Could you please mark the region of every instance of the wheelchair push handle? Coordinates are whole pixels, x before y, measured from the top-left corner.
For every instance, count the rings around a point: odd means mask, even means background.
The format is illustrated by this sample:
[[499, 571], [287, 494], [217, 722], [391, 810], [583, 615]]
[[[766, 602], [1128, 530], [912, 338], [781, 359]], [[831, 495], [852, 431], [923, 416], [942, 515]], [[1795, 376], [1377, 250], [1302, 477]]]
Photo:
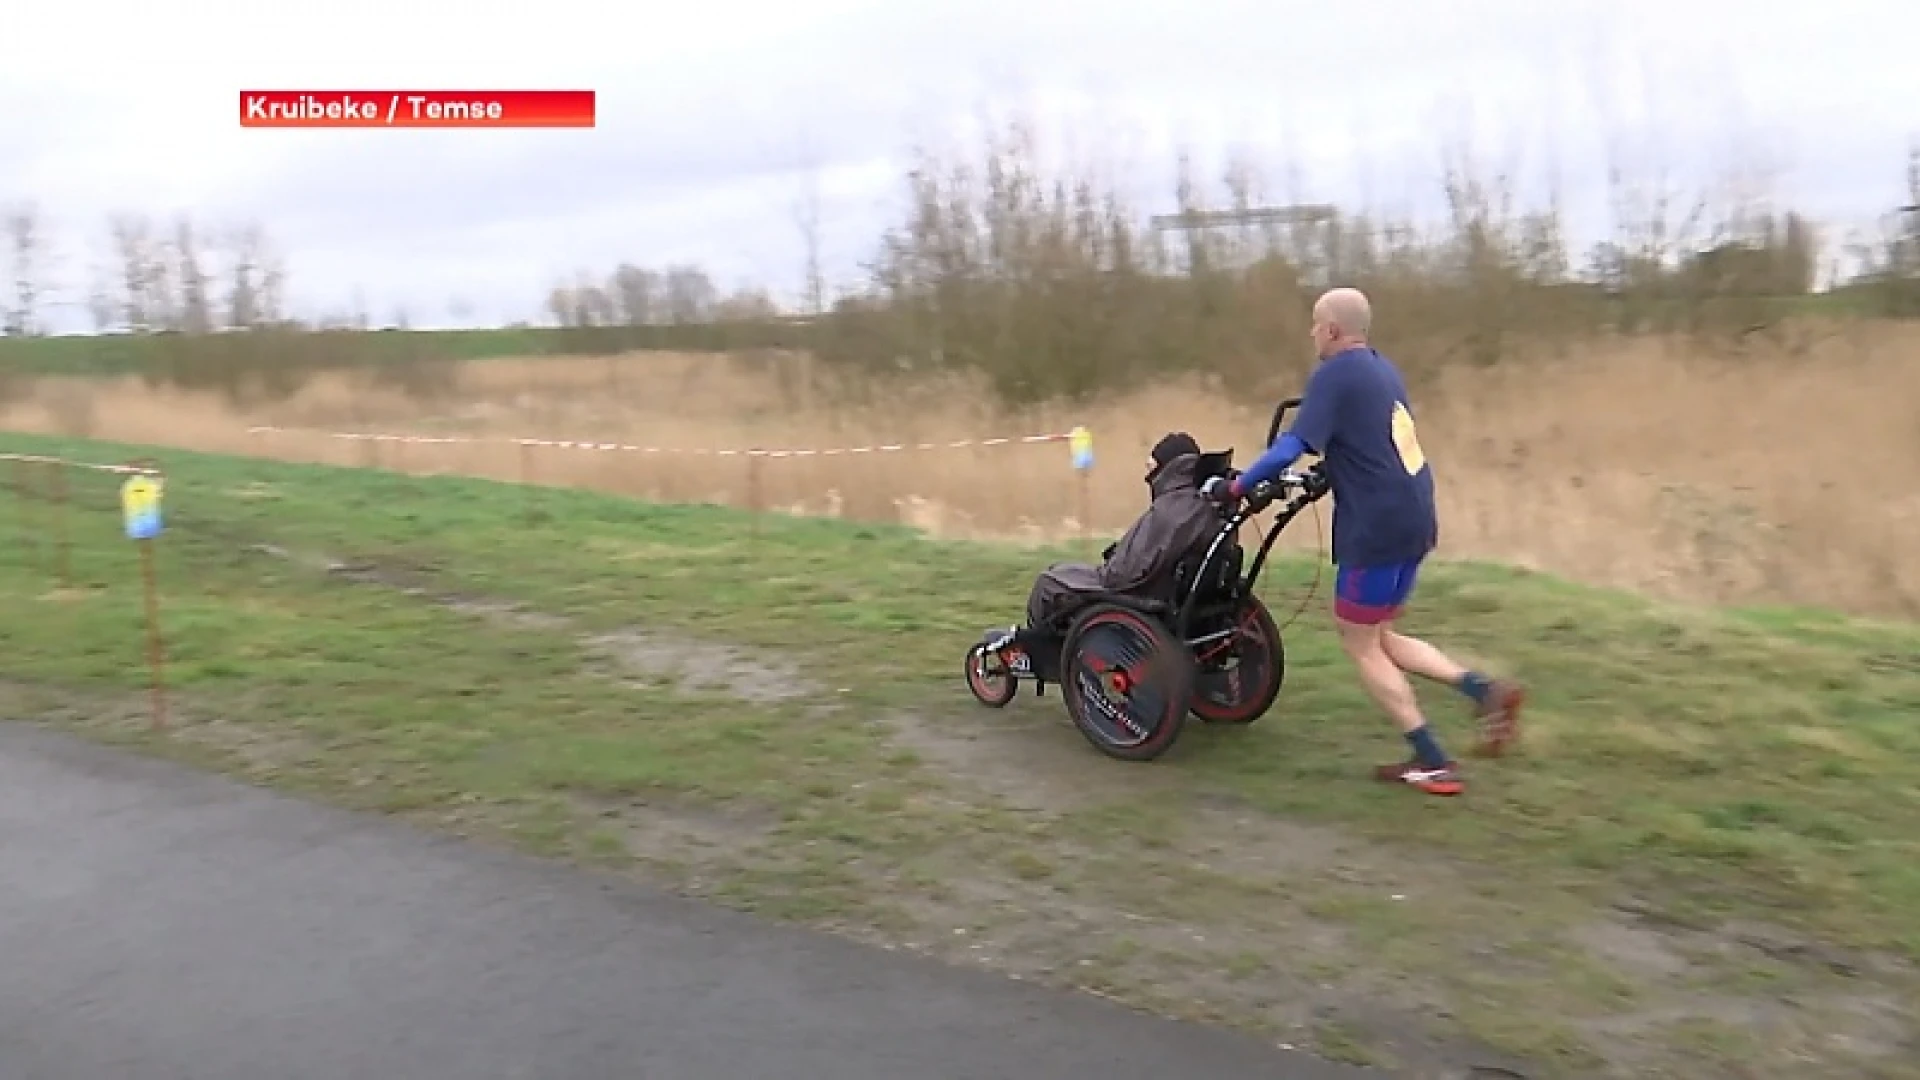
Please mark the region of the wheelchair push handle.
[[1286, 414], [1290, 411], [1299, 407], [1303, 399], [1296, 397], [1282, 400], [1274, 411], [1265, 444], [1269, 448], [1277, 439], [1283, 428]]
[[1322, 464], [1317, 463], [1302, 471], [1288, 470], [1272, 480], [1260, 482], [1246, 493], [1239, 513], [1247, 518], [1262, 512], [1269, 506], [1287, 497], [1289, 492], [1298, 493], [1289, 504], [1290, 510], [1297, 510], [1329, 493], [1330, 483]]
[[[1242, 496], [1243, 503], [1239, 508], [1240, 515], [1249, 516], [1259, 513], [1291, 489], [1298, 489], [1311, 495], [1319, 485], [1320, 477], [1315, 469], [1301, 474], [1290, 470], [1280, 476], [1256, 485]], [[1273, 413], [1265, 445], [1270, 447], [1277, 439], [1288, 413], [1301, 405], [1302, 397], [1292, 397], [1281, 401]], [[1217, 483], [1211, 479], [1203, 488], [1203, 493], [1215, 497], [1217, 488], [1226, 482], [1221, 478]]]

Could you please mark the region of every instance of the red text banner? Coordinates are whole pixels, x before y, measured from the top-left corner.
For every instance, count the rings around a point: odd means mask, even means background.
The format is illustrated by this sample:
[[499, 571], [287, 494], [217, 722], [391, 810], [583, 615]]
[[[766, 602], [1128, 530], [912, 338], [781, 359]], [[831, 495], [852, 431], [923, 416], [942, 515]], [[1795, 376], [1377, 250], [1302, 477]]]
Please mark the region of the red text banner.
[[239, 93], [240, 126], [252, 128], [589, 128], [595, 126], [596, 103], [594, 91], [550, 90], [244, 90]]

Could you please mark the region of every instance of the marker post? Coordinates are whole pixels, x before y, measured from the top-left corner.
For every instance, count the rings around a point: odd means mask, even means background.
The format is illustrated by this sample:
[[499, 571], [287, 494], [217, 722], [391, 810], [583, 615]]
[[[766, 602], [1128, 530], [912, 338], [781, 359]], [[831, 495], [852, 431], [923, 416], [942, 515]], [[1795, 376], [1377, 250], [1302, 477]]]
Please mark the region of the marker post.
[[151, 679], [152, 722], [155, 730], [166, 727], [166, 714], [163, 673], [164, 655], [161, 637], [152, 544], [163, 528], [162, 505], [164, 480], [156, 475], [135, 474], [122, 483], [121, 494], [124, 526], [127, 536], [139, 546], [147, 633], [147, 648]]
[[1094, 463], [1092, 437], [1089, 428], [1077, 425], [1070, 434], [1069, 439], [1072, 463], [1077, 475], [1078, 499], [1078, 517], [1080, 521], [1083, 544], [1090, 559], [1093, 553], [1091, 519], [1089, 475]]
[[55, 460], [48, 463], [54, 506], [58, 568], [60, 584], [63, 589], [72, 588], [71, 549], [68, 525], [68, 490], [67, 461]]

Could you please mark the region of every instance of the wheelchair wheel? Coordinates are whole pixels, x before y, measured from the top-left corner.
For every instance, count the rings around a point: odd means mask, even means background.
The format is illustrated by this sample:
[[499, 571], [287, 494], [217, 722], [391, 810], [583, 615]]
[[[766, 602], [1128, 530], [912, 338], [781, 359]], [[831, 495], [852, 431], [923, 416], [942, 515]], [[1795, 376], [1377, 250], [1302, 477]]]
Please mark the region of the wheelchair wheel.
[[977, 644], [967, 652], [965, 667], [966, 682], [971, 693], [982, 704], [992, 708], [1002, 708], [1012, 701], [1018, 690], [1017, 678], [1009, 671], [1003, 657], [986, 657], [984, 646]]
[[1234, 624], [1235, 635], [1225, 643], [1226, 664], [1211, 662], [1205, 646], [1201, 649], [1191, 707], [1192, 714], [1204, 723], [1249, 724], [1263, 716], [1276, 700], [1285, 678], [1285, 650], [1280, 634], [1266, 606], [1254, 595], [1242, 608]]
[[1094, 747], [1112, 758], [1144, 762], [1161, 756], [1177, 738], [1189, 709], [1194, 673], [1191, 654], [1152, 618], [1118, 605], [1099, 604], [1078, 618], [1067, 636], [1063, 650], [1062, 692], [1072, 721]]

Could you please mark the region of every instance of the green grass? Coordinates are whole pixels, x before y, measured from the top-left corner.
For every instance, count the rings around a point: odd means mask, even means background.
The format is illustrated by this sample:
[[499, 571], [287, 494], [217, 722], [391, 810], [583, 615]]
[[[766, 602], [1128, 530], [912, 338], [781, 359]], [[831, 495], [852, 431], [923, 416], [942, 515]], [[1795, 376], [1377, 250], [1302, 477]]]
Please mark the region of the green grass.
[[[901, 528], [746, 515], [718, 508], [655, 506], [583, 493], [10, 435], [3, 448], [101, 462], [156, 455], [170, 473], [158, 565], [175, 730], [147, 733], [137, 551], [119, 535], [113, 477], [74, 473], [67, 520], [71, 587], [59, 584], [52, 505], [11, 491], [0, 498], [0, 676], [8, 709], [343, 802], [636, 873], [741, 906], [1113, 994], [1165, 1011], [1262, 1028], [1342, 1056], [1389, 1062], [1427, 1054], [1513, 1054], [1544, 1075], [1667, 1069], [1698, 1077], [1794, 1051], [1855, 1075], [1910, 1075], [1912, 1026], [1856, 1032], [1857, 1058], [1827, 1038], [1889, 1000], [1912, 1016], [1920, 913], [1920, 628], [1777, 610], [1714, 612], [1675, 608], [1495, 566], [1437, 565], [1424, 583], [1409, 629], [1534, 688], [1524, 752], [1471, 770], [1468, 797], [1434, 801], [1362, 782], [1367, 767], [1403, 750], [1339, 657], [1319, 599], [1289, 632], [1289, 683], [1273, 713], [1248, 730], [1190, 729], [1162, 762], [1137, 767], [1101, 759], [1067, 727], [1057, 694], [991, 713], [972, 705], [959, 678], [961, 654], [982, 628], [1016, 618], [1035, 569], [1066, 553], [933, 542]], [[1283, 559], [1262, 591], [1284, 619], [1316, 567]], [[1422, 688], [1450, 743], [1468, 742], [1457, 699]], [[1799, 1020], [1762, 1022], [1787, 997]], [[1701, 1040], [1732, 1023], [1744, 1038]]]

